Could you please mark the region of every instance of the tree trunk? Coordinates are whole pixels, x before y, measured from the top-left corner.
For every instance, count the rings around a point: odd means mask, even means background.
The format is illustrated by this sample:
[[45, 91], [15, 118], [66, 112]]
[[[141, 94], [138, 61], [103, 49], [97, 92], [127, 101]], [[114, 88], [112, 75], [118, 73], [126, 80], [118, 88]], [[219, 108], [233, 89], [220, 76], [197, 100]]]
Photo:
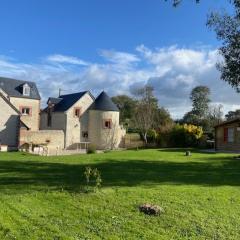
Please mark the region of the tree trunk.
[[143, 134], [144, 141], [145, 143], [145, 147], [146, 147], [148, 142], [147, 139], [147, 132]]

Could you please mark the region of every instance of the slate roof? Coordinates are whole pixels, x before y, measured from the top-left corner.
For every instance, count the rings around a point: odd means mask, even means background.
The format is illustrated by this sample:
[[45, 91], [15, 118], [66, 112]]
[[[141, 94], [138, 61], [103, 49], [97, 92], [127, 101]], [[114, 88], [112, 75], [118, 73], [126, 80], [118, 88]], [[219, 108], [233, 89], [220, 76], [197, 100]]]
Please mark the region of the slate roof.
[[53, 104], [58, 104], [61, 100], [62, 102], [62, 98], [56, 98], [50, 97], [47, 102], [47, 103], [51, 102]]
[[[56, 112], [64, 112], [68, 110], [70, 108], [80, 99], [88, 92], [93, 99], [95, 98], [91, 95], [91, 93], [87, 91], [82, 91], [84, 92], [80, 92], [71, 94], [63, 95], [59, 96], [59, 98], [50, 98], [49, 97], [48, 102], [50, 101], [55, 104], [53, 111]], [[47, 108], [43, 110], [46, 111], [47, 109]]]
[[[11, 97], [18, 97], [22, 98], [35, 99], [40, 100], [41, 98], [38, 91], [36, 84], [34, 82], [19, 80], [8, 78], [0, 77], [0, 88], [7, 94]], [[22, 93], [22, 88], [25, 83], [26, 83], [29, 85], [30, 89], [30, 96], [24, 96]]]
[[94, 110], [107, 111], [119, 111], [118, 107], [114, 104], [109, 96], [103, 91], [104, 92], [101, 92], [99, 96], [98, 96], [94, 102], [90, 107], [90, 110]]

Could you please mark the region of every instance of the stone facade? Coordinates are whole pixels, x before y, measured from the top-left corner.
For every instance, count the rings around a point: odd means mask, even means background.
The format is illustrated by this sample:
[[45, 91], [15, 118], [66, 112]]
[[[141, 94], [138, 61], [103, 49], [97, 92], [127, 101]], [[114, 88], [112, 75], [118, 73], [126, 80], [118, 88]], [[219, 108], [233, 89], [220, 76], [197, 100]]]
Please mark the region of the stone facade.
[[[55, 130], [63, 130], [65, 135], [65, 145], [64, 143], [65, 148], [70, 149], [75, 148], [77, 143], [83, 142], [87, 142], [89, 138], [83, 138], [83, 133], [88, 131], [88, 117], [87, 110], [94, 100], [93, 99], [90, 95], [91, 94], [87, 93], [81, 98], [66, 111], [64, 112], [52, 112], [51, 115], [52, 120], [51, 121], [51, 126], [48, 126], [48, 113], [46, 112], [42, 112], [41, 115], [41, 122], [40, 129]], [[75, 112], [76, 108], [80, 110], [80, 117], [76, 116], [75, 117]]]
[[40, 100], [23, 98], [10, 97], [9, 99], [12, 104], [21, 112], [22, 107], [26, 107], [30, 108], [30, 114], [28, 115], [24, 115], [22, 113], [20, 118], [22, 122], [28, 126], [29, 130], [34, 131], [35, 131], [39, 130], [40, 120]]
[[79, 149], [82, 145], [86, 146], [90, 143], [96, 146], [97, 149], [112, 149], [120, 147], [123, 141], [123, 138], [126, 133], [119, 123], [119, 110], [109, 97], [104, 91], [95, 99], [89, 91], [79, 92], [71, 94], [62, 95], [57, 98], [49, 98], [47, 108], [40, 112], [40, 96], [35, 83], [12, 79], [4, 78], [0, 78], [0, 108], [3, 114], [0, 114], [0, 144], [22, 148], [34, 146], [39, 147], [38, 145], [50, 147], [54, 149]]
[[[119, 111], [105, 92], [102, 92], [96, 100], [89, 92], [81, 93], [66, 95], [56, 98], [49, 98], [48, 103], [49, 106], [41, 113], [41, 124], [40, 129], [53, 130], [63, 130], [65, 137], [65, 142], [64, 147], [67, 149], [77, 149], [80, 143], [89, 143], [93, 145], [98, 149], [114, 149], [122, 146], [123, 138], [126, 133], [125, 129], [122, 128], [119, 123]], [[65, 107], [69, 102], [78, 97], [80, 98], [65, 110]], [[51, 124], [49, 124], [49, 116], [51, 119]], [[79, 115], [75, 114], [78, 110]], [[64, 109], [62, 111], [58, 110], [62, 108]]]
[[15, 148], [18, 144], [19, 128], [19, 113], [4, 100], [4, 99], [0, 94], [0, 107], [1, 111], [0, 124], [0, 144]]
[[42, 145], [52, 149], [60, 149], [60, 150], [64, 148], [64, 132], [60, 130], [47, 130], [33, 131], [29, 131], [23, 130], [21, 135], [20, 138], [20, 142], [26, 143], [19, 148], [22, 149], [28, 150], [29, 146], [32, 145], [32, 146], [37, 145]]
[[[89, 141], [96, 146], [97, 149], [113, 149], [118, 148], [123, 140], [123, 138], [126, 133], [125, 129], [122, 128], [119, 124], [119, 112], [112, 111], [108, 111], [90, 110], [89, 113], [89, 124], [88, 128], [89, 134]], [[111, 124], [110, 128], [106, 128], [104, 125], [104, 121], [109, 121]]]

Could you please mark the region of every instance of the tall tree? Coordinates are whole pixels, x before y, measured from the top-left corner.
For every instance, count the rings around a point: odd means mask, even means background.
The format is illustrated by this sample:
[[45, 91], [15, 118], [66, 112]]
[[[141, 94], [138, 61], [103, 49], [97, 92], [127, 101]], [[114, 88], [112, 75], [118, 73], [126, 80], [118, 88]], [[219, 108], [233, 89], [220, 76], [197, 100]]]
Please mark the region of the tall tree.
[[210, 91], [208, 87], [204, 86], [197, 86], [191, 91], [190, 98], [192, 102], [192, 109], [191, 111], [186, 113], [183, 118], [180, 122], [197, 125], [202, 126], [204, 130], [208, 130], [209, 122], [208, 118], [209, 116], [210, 93]]
[[126, 95], [117, 95], [119, 96], [112, 97], [112, 101], [117, 105], [120, 111], [120, 123], [124, 124], [128, 124], [133, 118], [135, 111], [136, 105], [136, 101], [132, 98]]
[[153, 128], [155, 118], [157, 109], [158, 109], [158, 101], [156, 97], [154, 96], [153, 92], [153, 88], [150, 86], [146, 86], [144, 87], [136, 90], [135, 94], [137, 101], [135, 116], [134, 120], [136, 127], [140, 130], [146, 145], [147, 143], [147, 134], [149, 130]]
[[234, 111], [229, 111], [225, 116], [226, 120], [232, 120], [236, 118], [240, 118], [240, 109], [238, 109]]
[[207, 115], [209, 109], [210, 97], [210, 89], [206, 86], [198, 86], [194, 88], [191, 93], [190, 98], [192, 102], [192, 114], [196, 115], [199, 119], [204, 119]]
[[210, 106], [208, 116], [206, 120], [207, 120], [206, 122], [208, 126], [208, 131], [214, 130], [213, 129], [213, 127], [218, 124], [222, 122], [223, 120], [223, 113], [222, 108], [223, 110], [223, 105], [219, 104], [215, 104], [217, 105], [212, 105]]
[[219, 51], [223, 58], [223, 61], [218, 63], [217, 66], [221, 73], [221, 79], [225, 81], [231, 85], [237, 92], [240, 92], [240, 0], [230, 0], [234, 7], [234, 13], [231, 15], [225, 12], [219, 13], [211, 13], [208, 19], [207, 23], [208, 27], [216, 32], [217, 37], [222, 43], [222, 47], [220, 47]]

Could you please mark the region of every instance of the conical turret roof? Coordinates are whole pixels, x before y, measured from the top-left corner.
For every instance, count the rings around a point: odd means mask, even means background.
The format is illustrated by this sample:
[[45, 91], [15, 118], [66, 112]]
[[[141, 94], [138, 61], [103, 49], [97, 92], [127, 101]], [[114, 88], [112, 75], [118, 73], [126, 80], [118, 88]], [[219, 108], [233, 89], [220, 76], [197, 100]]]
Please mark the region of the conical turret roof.
[[94, 103], [91, 105], [90, 110], [94, 110], [107, 111], [119, 111], [118, 107], [114, 104], [109, 96], [103, 91], [102, 91], [99, 96], [95, 99]]

